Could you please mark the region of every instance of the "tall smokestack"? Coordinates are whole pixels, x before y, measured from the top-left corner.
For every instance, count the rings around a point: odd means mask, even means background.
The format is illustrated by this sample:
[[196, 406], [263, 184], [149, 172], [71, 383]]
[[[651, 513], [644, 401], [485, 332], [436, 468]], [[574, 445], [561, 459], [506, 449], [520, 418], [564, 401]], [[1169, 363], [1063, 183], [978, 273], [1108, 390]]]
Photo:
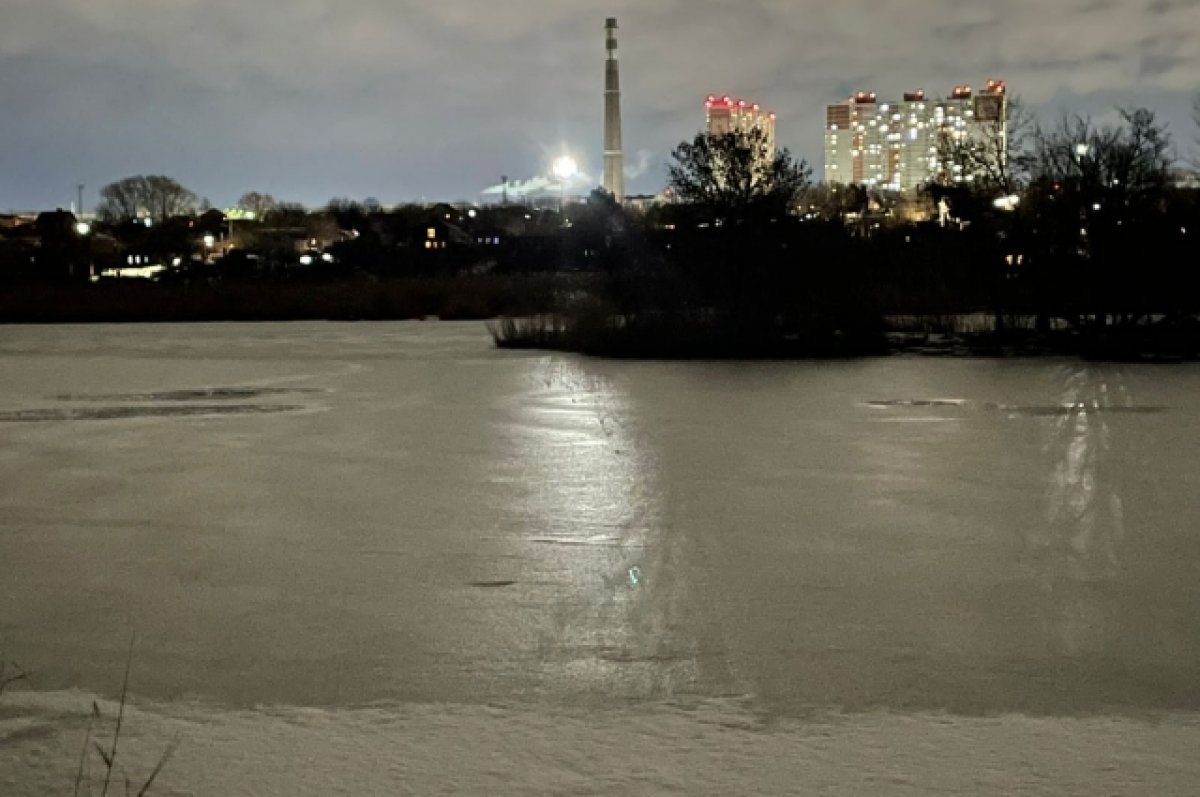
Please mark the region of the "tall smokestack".
[[617, 56], [617, 18], [608, 18], [606, 22], [606, 46], [607, 52], [605, 94], [604, 166], [603, 188], [614, 196], [618, 202], [623, 201], [625, 196], [620, 97], [619, 62]]

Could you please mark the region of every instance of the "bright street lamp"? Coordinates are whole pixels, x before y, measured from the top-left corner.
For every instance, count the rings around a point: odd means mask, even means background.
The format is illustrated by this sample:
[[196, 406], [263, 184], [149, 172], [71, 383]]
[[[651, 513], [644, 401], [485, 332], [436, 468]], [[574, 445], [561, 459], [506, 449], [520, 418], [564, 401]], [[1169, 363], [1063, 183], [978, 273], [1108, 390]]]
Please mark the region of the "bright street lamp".
[[560, 203], [559, 207], [560, 215], [563, 211], [565, 202], [565, 193], [567, 182], [571, 180], [578, 172], [578, 166], [575, 160], [569, 156], [564, 155], [557, 158], [552, 165], [552, 171], [554, 175], [558, 180], [560, 184]]
[[91, 229], [90, 224], [83, 222], [78, 222], [75, 226], [75, 231], [81, 236], [85, 236], [89, 234]]
[[559, 181], [564, 183], [574, 177], [578, 172], [578, 166], [575, 160], [569, 156], [563, 155], [556, 159], [551, 167], [554, 175]]

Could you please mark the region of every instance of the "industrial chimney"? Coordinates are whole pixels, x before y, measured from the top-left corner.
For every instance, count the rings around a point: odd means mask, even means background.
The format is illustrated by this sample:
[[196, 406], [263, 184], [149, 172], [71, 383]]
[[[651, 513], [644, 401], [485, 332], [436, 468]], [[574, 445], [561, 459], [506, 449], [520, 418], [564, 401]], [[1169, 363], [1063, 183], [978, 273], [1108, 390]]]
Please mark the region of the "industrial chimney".
[[617, 18], [608, 18], [606, 22], [606, 47], [607, 51], [605, 95], [604, 148], [604, 169], [603, 188], [614, 196], [619, 203], [625, 198], [620, 98], [619, 62], [617, 56]]

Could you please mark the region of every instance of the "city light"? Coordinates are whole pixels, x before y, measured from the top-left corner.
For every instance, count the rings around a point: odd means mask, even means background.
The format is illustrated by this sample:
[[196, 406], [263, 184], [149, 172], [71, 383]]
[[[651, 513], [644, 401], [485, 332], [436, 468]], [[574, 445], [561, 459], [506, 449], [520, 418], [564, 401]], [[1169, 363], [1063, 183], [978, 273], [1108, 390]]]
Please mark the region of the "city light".
[[89, 224], [85, 222], [80, 222], [75, 225], [75, 230], [79, 235], [84, 236], [89, 235], [91, 228]]
[[565, 155], [559, 157], [553, 162], [552, 169], [552, 173], [559, 181], [564, 182], [568, 181], [574, 177], [578, 172], [578, 166], [575, 160], [569, 156]]

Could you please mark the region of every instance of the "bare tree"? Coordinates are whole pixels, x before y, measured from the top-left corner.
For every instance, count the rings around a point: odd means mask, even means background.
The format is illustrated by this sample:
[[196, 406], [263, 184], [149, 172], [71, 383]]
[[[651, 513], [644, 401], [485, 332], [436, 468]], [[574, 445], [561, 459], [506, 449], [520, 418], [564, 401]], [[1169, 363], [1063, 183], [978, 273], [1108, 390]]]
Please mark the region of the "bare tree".
[[[959, 175], [976, 190], [993, 198], [1019, 193], [1027, 181], [1027, 160], [1023, 155], [1035, 130], [1034, 120], [1019, 98], [1006, 99], [1003, 105], [1004, 111], [992, 119], [976, 122], [964, 135], [958, 136], [948, 129], [939, 132], [938, 147], [939, 160], [954, 174]], [[952, 182], [954, 177], [944, 173], [938, 180], [944, 184]]]
[[159, 175], [129, 177], [107, 185], [100, 190], [101, 202], [97, 209], [99, 217], [110, 222], [124, 221], [142, 216], [148, 216], [158, 221], [162, 221], [173, 216], [193, 213], [197, 205], [197, 196], [172, 178]]
[[152, 175], [145, 178], [148, 190], [147, 201], [152, 216], [161, 221], [176, 215], [187, 215], [195, 212], [197, 205], [197, 195], [173, 179], [165, 176]]
[[1200, 93], [1197, 94], [1193, 101], [1192, 118], [1195, 125], [1194, 137], [1193, 140], [1194, 144], [1191, 162], [1194, 168], [1200, 171]]
[[788, 150], [771, 151], [766, 133], [755, 128], [720, 135], [700, 134], [691, 142], [683, 142], [671, 153], [676, 162], [669, 166], [669, 181], [676, 197], [683, 202], [703, 207], [717, 217], [731, 220], [785, 216], [792, 210], [799, 196], [810, 184], [811, 170], [806, 162], [794, 160]]
[[240, 209], [253, 213], [255, 217], [261, 219], [278, 207], [279, 203], [271, 194], [253, 191], [243, 194], [239, 199], [237, 205]]
[[1039, 128], [1034, 132], [1032, 148], [1024, 159], [1032, 180], [1056, 185], [1062, 190], [1085, 195], [1107, 194], [1120, 198], [1123, 204], [1157, 194], [1169, 183], [1172, 161], [1170, 136], [1165, 126], [1147, 108], [1120, 109], [1122, 124], [1115, 126], [1096, 127], [1088, 118], [1075, 116], [1062, 119], [1056, 128], [1049, 131]]

